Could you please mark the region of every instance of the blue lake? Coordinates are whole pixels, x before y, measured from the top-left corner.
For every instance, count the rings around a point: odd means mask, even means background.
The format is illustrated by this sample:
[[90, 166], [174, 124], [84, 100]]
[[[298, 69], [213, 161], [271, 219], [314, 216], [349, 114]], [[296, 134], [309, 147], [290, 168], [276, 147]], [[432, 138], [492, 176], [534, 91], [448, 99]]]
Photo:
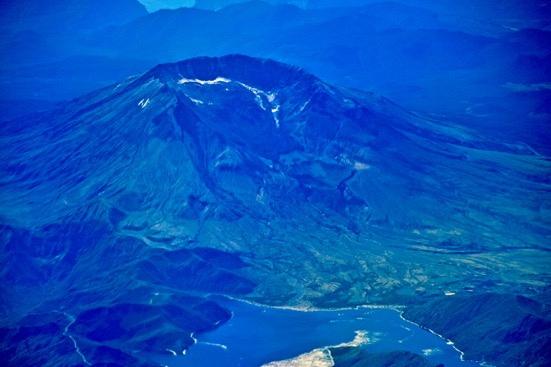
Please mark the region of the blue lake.
[[178, 356], [169, 355], [155, 356], [156, 361], [168, 367], [202, 367], [206, 366], [231, 367], [239, 366], [244, 367], [260, 366], [270, 362], [291, 359], [319, 348], [334, 346], [354, 340], [358, 331], [365, 331], [365, 343], [359, 347], [371, 352], [383, 352], [404, 350], [420, 354], [435, 364], [441, 363], [448, 367], [465, 367], [482, 366], [479, 362], [461, 361], [460, 354], [448, 341], [401, 318], [398, 311], [386, 308], [365, 308], [338, 310], [303, 311], [268, 307], [215, 296], [215, 301], [233, 312], [233, 317], [226, 323], [214, 331], [195, 335], [196, 343], [187, 350], [184, 356], [180, 350]]

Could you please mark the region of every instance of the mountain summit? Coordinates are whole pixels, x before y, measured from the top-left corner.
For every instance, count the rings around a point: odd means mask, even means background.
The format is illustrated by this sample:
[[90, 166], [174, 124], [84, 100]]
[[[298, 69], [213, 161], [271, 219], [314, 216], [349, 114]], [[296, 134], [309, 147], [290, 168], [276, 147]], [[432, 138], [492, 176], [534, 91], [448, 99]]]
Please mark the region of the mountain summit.
[[[529, 295], [540, 291], [547, 264], [551, 200], [548, 196], [550, 161], [523, 145], [502, 144], [446, 122], [430, 120], [407, 112], [385, 99], [363, 92], [331, 86], [303, 70], [269, 60], [232, 55], [218, 58], [199, 58], [163, 65], [45, 112], [8, 122], [1, 127], [0, 205], [2, 238], [3, 315], [12, 322], [3, 330], [14, 339], [24, 327], [37, 329], [36, 343], [49, 347], [39, 338], [66, 337], [68, 322], [83, 354], [92, 359], [102, 347], [127, 356], [129, 366], [137, 363], [129, 353], [136, 349], [156, 349], [163, 345], [179, 350], [193, 344], [189, 332], [209, 329], [230, 317], [202, 294], [237, 295], [268, 304], [336, 307], [369, 303], [407, 303], [414, 298], [466, 292], [509, 292]], [[46, 354], [51, 364], [70, 352], [53, 348]], [[145, 327], [128, 328], [128, 319], [152, 321]], [[2, 347], [13, 355], [21, 355], [16, 342]], [[34, 293], [37, 303], [22, 296]], [[121, 324], [106, 335], [111, 323]], [[32, 313], [45, 315], [41, 318], [24, 317]]]
[[[501, 247], [499, 235], [506, 235], [506, 243], [522, 246], [539, 246], [542, 242], [528, 237], [535, 234], [524, 230], [512, 231], [513, 226], [518, 226], [517, 206], [541, 205], [539, 198], [530, 204], [530, 197], [518, 198], [524, 188], [545, 187], [547, 160], [523, 145], [506, 145], [475, 135], [464, 128], [419, 117], [401, 109], [385, 99], [358, 91], [335, 88], [300, 69], [268, 60], [232, 55], [219, 58], [197, 58], [177, 63], [160, 65], [148, 72], [75, 100], [54, 111], [7, 124], [3, 128], [4, 148], [12, 160], [3, 167], [8, 187], [21, 193], [5, 196], [7, 219], [38, 227], [65, 216], [77, 207], [102, 203], [100, 212], [126, 209], [114, 203], [131, 196], [132, 216], [145, 211], [156, 214], [162, 208], [166, 220], [187, 202], [186, 197], [203, 197], [209, 218], [229, 211], [254, 218], [287, 217], [284, 206], [299, 207], [305, 217], [334, 216], [358, 234], [365, 230], [399, 231], [417, 232], [435, 231], [460, 242], [476, 239], [482, 247]], [[481, 221], [496, 221], [492, 232], [475, 230]], [[41, 190], [41, 200], [24, 200], [25, 204], [13, 200]], [[505, 183], [507, 188], [499, 198], [492, 198], [493, 188]], [[168, 242], [185, 243], [189, 238], [175, 236]], [[466, 213], [465, 204], [473, 199], [476, 204]], [[38, 211], [44, 210], [44, 216], [29, 215]], [[440, 242], [432, 240], [430, 245], [438, 247]], [[546, 218], [538, 209], [537, 218]]]

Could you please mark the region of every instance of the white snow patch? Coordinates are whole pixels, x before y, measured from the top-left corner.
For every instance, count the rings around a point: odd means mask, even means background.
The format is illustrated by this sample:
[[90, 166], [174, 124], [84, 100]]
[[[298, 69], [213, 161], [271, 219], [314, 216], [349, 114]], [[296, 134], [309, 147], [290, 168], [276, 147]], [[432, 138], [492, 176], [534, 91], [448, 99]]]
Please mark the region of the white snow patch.
[[206, 85], [204, 84], [210, 85], [222, 83], [229, 83], [232, 81], [226, 78], [218, 77], [217, 78], [213, 80], [209, 80], [191, 79], [183, 78], [178, 81], [178, 84], [193, 83], [201, 84], [202, 85]]
[[258, 105], [264, 110], [266, 110], [266, 106], [265, 108], [262, 98], [262, 95], [267, 96], [265, 92], [261, 90], [248, 85], [240, 82], [238, 82], [238, 84], [255, 94], [255, 99]]
[[310, 102], [311, 99], [307, 100], [301, 107], [300, 106], [299, 113], [303, 111]]
[[278, 106], [272, 108], [271, 111], [277, 128], [279, 128], [280, 124], [279, 123], [279, 119], [277, 115], [278, 111], [279, 111], [280, 105], [276, 105]]
[[150, 103], [150, 99], [148, 97], [147, 99], [143, 99], [138, 102], [138, 106], [139, 106], [143, 109]]
[[371, 167], [368, 164], [360, 162], [355, 162], [354, 165], [354, 169], [357, 170], [367, 170]]
[[[263, 187], [261, 187], [258, 192], [256, 196], [256, 201], [259, 202], [263, 202], [264, 196], [265, 198], [265, 191]], [[265, 312], [265, 310], [262, 311]]]
[[255, 100], [258, 105], [264, 110], [266, 110], [266, 107], [265, 107], [262, 99], [260, 95], [257, 94], [255, 97]]
[[204, 104], [204, 102], [203, 101], [192, 98], [189, 99], [197, 105]]
[[154, 292], [152, 297], [151, 298], [149, 302], [150, 306], [153, 302], [154, 298], [158, 296], [160, 293], [156, 292]]
[[167, 348], [166, 351], [167, 351], [174, 355], [175, 356], [177, 356], [177, 353], [173, 350]]
[[[255, 98], [257, 103], [263, 110], [267, 110], [266, 105], [265, 107], [263, 96], [270, 106], [275, 100], [276, 99], [276, 95], [275, 93], [267, 92], [262, 90], [240, 82], [238, 82], [238, 84], [252, 92], [254, 95], [255, 93]], [[272, 107], [272, 113], [277, 112]], [[276, 118], [276, 124], [280, 123], [279, 122]], [[279, 109], [279, 105], [275, 108]]]
[[248, 85], [240, 82], [238, 82], [240, 85], [254, 93], [255, 95], [259, 95], [263, 94], [266, 95], [266, 93], [265, 92], [261, 90]]

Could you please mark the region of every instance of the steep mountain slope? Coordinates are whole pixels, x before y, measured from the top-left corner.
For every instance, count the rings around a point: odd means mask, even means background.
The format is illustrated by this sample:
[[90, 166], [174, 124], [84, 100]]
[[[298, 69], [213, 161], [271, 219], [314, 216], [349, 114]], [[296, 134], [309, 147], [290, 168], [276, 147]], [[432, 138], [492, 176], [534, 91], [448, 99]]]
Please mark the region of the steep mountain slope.
[[335, 348], [331, 350], [331, 354], [335, 362], [335, 367], [368, 367], [386, 367], [390, 366], [395, 367], [434, 367], [427, 360], [420, 356], [409, 352], [372, 353], [367, 353], [356, 348]]
[[[510, 142], [524, 141], [541, 153], [549, 155], [550, 117], [548, 109], [551, 99], [549, 91], [550, 76], [546, 69], [551, 48], [545, 4], [513, 0], [497, 4], [493, 1], [460, 2], [424, 0], [400, 2], [348, 1], [316, 1], [303, 8], [275, 1], [271, 4], [257, 1], [235, 4], [216, 11], [193, 9], [165, 10], [146, 15], [144, 10], [132, 11], [131, 0], [112, 1], [95, 6], [89, 1], [58, 0], [48, 6], [38, 7], [35, 0], [21, 0], [13, 3], [30, 12], [5, 11], [5, 22], [0, 23], [0, 81], [0, 119], [6, 120], [54, 102], [75, 97], [119, 80], [130, 74], [145, 71], [157, 64], [200, 56], [218, 56], [234, 53], [270, 58], [299, 66], [335, 84], [377, 92], [412, 110], [439, 115]], [[229, 1], [198, 2], [215, 6]], [[121, 72], [121, 65], [129, 71]]]
[[[201, 298], [209, 293], [232, 294], [269, 304], [335, 306], [371, 303], [406, 303], [416, 298], [458, 293], [510, 292], [531, 296], [542, 292], [549, 285], [550, 190], [550, 160], [533, 152], [527, 145], [504, 145], [448, 123], [426, 120], [401, 109], [389, 101], [363, 92], [332, 87], [303, 70], [268, 60], [233, 55], [219, 58], [199, 58], [155, 67], [151, 71], [77, 99], [54, 110], [2, 124], [0, 140], [0, 215], [2, 227], [1, 277], [2, 295], [3, 358], [26, 365], [45, 364], [26, 360], [28, 351], [16, 341], [32, 337], [30, 356], [40, 352], [54, 366], [58, 358], [137, 365], [133, 350], [183, 350], [193, 343], [189, 333], [214, 327], [228, 317], [228, 312]], [[81, 356], [71, 348], [71, 340], [80, 347]], [[50, 349], [47, 340], [64, 348]]]
[[[470, 297], [458, 296], [452, 300], [448, 298], [436, 300], [422, 306], [412, 307], [406, 310], [405, 316], [423, 324], [430, 324], [437, 333], [444, 333], [453, 340], [460, 349], [466, 351], [469, 358], [480, 360], [499, 361], [504, 365], [515, 366], [547, 366], [551, 358], [551, 321], [548, 307], [544, 307], [539, 303], [522, 296], [489, 293]], [[473, 344], [473, 339], [481, 341]]]
[[[517, 14], [515, 18], [496, 19], [495, 6], [485, 4], [479, 15], [478, 6], [468, 7], [483, 19], [466, 15], [457, 7], [415, 7], [394, 2], [382, 2], [349, 8], [345, 6], [327, 9], [301, 9], [288, 5], [271, 5], [260, 2], [249, 2], [227, 7], [215, 12], [190, 9], [160, 12], [138, 19], [123, 26], [94, 34], [89, 41], [95, 47], [126, 57], [151, 58], [164, 62], [202, 55], [218, 56], [230, 53], [242, 53], [254, 56], [271, 58], [303, 67], [315, 74], [340, 85], [377, 92], [413, 110], [442, 115], [508, 141], [525, 141], [549, 156], [549, 116], [540, 106], [549, 104], [548, 84], [551, 80], [537, 61], [526, 65], [530, 75], [518, 73], [518, 65], [527, 56], [543, 59], [550, 54], [550, 34], [544, 24], [536, 31], [537, 23], [532, 20], [521, 21], [521, 5], [511, 7], [507, 14]], [[541, 85], [529, 92], [515, 89], [514, 85], [530, 89], [532, 85]]]

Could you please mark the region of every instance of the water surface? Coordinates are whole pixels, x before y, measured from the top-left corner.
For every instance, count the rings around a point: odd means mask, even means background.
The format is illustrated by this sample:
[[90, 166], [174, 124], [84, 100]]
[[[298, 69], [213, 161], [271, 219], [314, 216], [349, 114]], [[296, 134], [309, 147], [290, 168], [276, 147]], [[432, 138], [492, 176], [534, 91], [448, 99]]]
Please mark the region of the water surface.
[[364, 308], [341, 310], [304, 311], [269, 307], [226, 298], [216, 297], [215, 301], [233, 312], [233, 317], [218, 329], [210, 332], [194, 335], [196, 342], [185, 354], [160, 356], [154, 358], [159, 362], [169, 367], [201, 367], [205, 366], [234, 367], [238, 366], [245, 367], [260, 366], [270, 362], [290, 359], [317, 349], [349, 342], [355, 339], [358, 331], [365, 331], [365, 344], [359, 346], [369, 352], [384, 352], [404, 350], [420, 354], [435, 364], [441, 363], [448, 367], [469, 367], [480, 366], [480, 363], [460, 360], [461, 355], [448, 341], [401, 318], [399, 311], [388, 308]]

